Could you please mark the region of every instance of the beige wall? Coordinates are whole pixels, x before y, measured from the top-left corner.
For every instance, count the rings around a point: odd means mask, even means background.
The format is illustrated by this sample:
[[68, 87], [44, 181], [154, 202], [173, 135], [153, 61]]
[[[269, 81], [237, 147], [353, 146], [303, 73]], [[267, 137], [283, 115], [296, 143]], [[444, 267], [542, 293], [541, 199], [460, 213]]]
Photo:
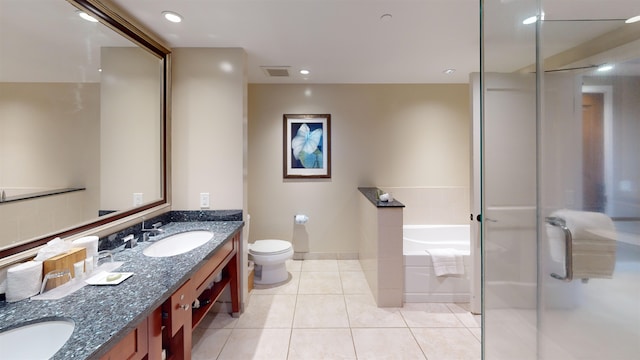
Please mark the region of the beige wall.
[[99, 197], [99, 100], [100, 92], [97, 84], [47, 83], [0, 83], [0, 182], [0, 189], [6, 189], [7, 197], [20, 193], [71, 187], [86, 187], [86, 191], [38, 199], [0, 204], [0, 247], [82, 222], [97, 216]]
[[246, 83], [245, 67], [246, 57], [244, 50], [236, 48], [223, 49], [199, 48], [178, 48], [173, 51], [172, 65], [173, 69], [172, 78], [172, 127], [171, 131], [172, 151], [172, 210], [191, 210], [200, 209], [199, 195], [204, 192], [210, 193], [210, 209], [242, 209], [244, 200], [243, 189], [243, 124], [246, 113], [244, 104]]
[[134, 206], [133, 193], [142, 193], [143, 203], [161, 199], [161, 126], [160, 122], [161, 110], [162, 65], [158, 58], [149, 54], [145, 49], [135, 47], [117, 48], [101, 48], [101, 91], [100, 130], [101, 198], [100, 202], [101, 210], [124, 210]]
[[[292, 240], [296, 251], [332, 255], [357, 253], [360, 233], [358, 215], [359, 186], [377, 186], [410, 195], [412, 189], [459, 189], [462, 204], [458, 214], [451, 217], [464, 222], [468, 217], [470, 103], [468, 85], [277, 85], [253, 84], [249, 86], [248, 212], [252, 215], [250, 240], [269, 238]], [[284, 180], [282, 176], [283, 136], [283, 118], [284, 113], [303, 114], [332, 114], [331, 139], [332, 178], [321, 180]], [[451, 199], [436, 190], [437, 196], [422, 198], [434, 208], [447, 209], [451, 207]], [[310, 219], [302, 231], [294, 226], [293, 216], [298, 213], [307, 214]], [[412, 199], [395, 196], [400, 201], [410, 203]], [[405, 213], [412, 211], [406, 207]]]

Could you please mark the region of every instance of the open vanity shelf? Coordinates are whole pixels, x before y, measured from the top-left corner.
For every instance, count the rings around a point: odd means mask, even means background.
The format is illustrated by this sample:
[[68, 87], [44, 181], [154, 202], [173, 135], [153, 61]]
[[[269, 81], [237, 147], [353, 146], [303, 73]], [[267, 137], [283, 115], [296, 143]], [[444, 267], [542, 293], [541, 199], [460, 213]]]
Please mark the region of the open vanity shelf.
[[[215, 252], [198, 271], [177, 290], [162, 306], [162, 348], [166, 350], [167, 359], [190, 359], [192, 332], [205, 316], [223, 292], [226, 287], [230, 287], [232, 311], [236, 315], [240, 312], [239, 299], [239, 272], [238, 265], [240, 232]], [[196, 309], [192, 306], [197, 298], [200, 305]], [[220, 281], [215, 281], [220, 275]]]

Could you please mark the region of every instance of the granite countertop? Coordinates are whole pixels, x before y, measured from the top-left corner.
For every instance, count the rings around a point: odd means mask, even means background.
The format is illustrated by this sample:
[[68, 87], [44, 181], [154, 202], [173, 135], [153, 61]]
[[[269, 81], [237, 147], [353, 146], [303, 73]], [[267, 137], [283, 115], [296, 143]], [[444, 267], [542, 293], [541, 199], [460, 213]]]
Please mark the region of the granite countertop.
[[405, 207], [405, 205], [398, 201], [394, 199], [393, 201], [380, 201], [377, 195], [380, 190], [376, 187], [359, 187], [358, 189], [371, 203], [377, 207], [381, 208], [388, 207]]
[[49, 318], [67, 318], [75, 321], [75, 327], [70, 339], [66, 343], [55, 355], [52, 359], [92, 359], [100, 357], [132, 330], [155, 309], [167, 299], [209, 259], [223, 243], [232, 238], [243, 226], [243, 221], [216, 221], [212, 222], [172, 222], [161, 227], [165, 232], [156, 239], [191, 230], [211, 230], [215, 237], [207, 243], [189, 252], [170, 257], [154, 258], [143, 255], [143, 249], [149, 246], [154, 242], [138, 242], [138, 246], [114, 254], [114, 261], [123, 261], [124, 265], [113, 271], [122, 272], [134, 272], [133, 276], [114, 286], [96, 286], [88, 285], [59, 300], [24, 300], [13, 303], [0, 302], [0, 331], [26, 322]]

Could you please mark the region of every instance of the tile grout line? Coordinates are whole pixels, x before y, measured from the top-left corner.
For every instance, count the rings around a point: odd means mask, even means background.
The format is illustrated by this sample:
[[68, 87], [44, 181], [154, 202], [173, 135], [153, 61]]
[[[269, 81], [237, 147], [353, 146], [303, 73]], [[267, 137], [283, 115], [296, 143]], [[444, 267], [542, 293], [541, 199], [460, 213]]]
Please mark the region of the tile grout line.
[[414, 341], [415, 341], [423, 355], [426, 360], [428, 360], [428, 357], [424, 350], [420, 344], [421, 343], [417, 340], [416, 335], [413, 330], [413, 329], [409, 327], [409, 330], [411, 334]]
[[[391, 327], [396, 329], [408, 328], [412, 338], [417, 344], [425, 359], [428, 359], [427, 355], [417, 339], [415, 331], [420, 328], [439, 329], [456, 329], [465, 328], [467, 333], [475, 340], [479, 341], [474, 332], [475, 327], [468, 327], [474, 323], [469, 322], [468, 324], [459, 317], [469, 312], [462, 306], [452, 303], [444, 303], [446, 309], [448, 314], [453, 314], [457, 322], [461, 326], [453, 327], [446, 326], [430, 327], [410, 327], [405, 314], [401, 311], [402, 307], [397, 309], [404, 325], [403, 327]], [[341, 294], [346, 313], [352, 349], [356, 359], [358, 359], [358, 355], [354, 333], [354, 329], [349, 313], [348, 305], [346, 300], [345, 285], [342, 276], [343, 273], [350, 272], [357, 272], [351, 268], [343, 269], [340, 267], [340, 263], [338, 260], [338, 280], [340, 283]], [[292, 320], [288, 327], [289, 333], [288, 345], [285, 359], [289, 359], [291, 355], [294, 325], [296, 315], [300, 309], [298, 308], [299, 304], [300, 287], [302, 280], [302, 263], [298, 272], [300, 275], [295, 286], [295, 292], [291, 291], [295, 297]], [[237, 323], [235, 323], [225, 340], [216, 358], [220, 359], [222, 352], [228, 344], [232, 332], [236, 329]], [[371, 329], [392, 329], [386, 327], [382, 328], [374, 326], [372, 327], [364, 327]], [[428, 307], [417, 311], [429, 313]], [[306, 329], [326, 329], [321, 327], [311, 327]], [[319, 272], [334, 272], [332, 269]], [[256, 295], [261, 295], [255, 293], [249, 296]], [[463, 310], [463, 312], [456, 312], [459, 310]], [[325, 294], [316, 294], [319, 295], [327, 295]], [[294, 270], [289, 271], [294, 273]]]

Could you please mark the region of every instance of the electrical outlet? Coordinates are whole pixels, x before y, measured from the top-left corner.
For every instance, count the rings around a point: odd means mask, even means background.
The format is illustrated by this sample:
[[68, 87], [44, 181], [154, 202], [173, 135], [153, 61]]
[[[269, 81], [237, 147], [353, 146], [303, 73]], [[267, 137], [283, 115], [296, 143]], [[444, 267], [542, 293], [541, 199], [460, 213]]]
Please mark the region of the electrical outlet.
[[141, 206], [143, 202], [143, 193], [133, 193], [133, 206]]
[[203, 209], [208, 209], [210, 206], [210, 195], [207, 191], [207, 193], [200, 193], [200, 208]]

